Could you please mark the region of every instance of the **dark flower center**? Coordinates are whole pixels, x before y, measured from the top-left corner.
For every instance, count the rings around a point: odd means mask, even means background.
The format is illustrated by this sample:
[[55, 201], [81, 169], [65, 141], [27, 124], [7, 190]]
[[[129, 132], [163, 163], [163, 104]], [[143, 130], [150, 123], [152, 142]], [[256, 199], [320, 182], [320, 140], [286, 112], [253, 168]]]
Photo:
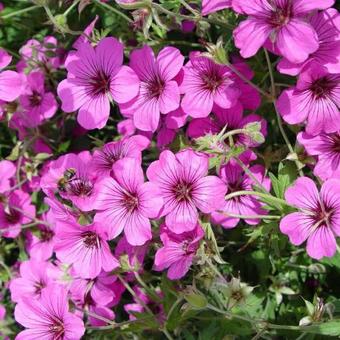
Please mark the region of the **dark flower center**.
[[325, 202], [319, 202], [318, 205], [315, 210], [313, 215], [314, 225], [318, 227], [322, 225], [323, 226], [329, 226], [332, 222], [332, 217], [334, 213], [334, 209], [333, 208], [326, 205]]
[[291, 0], [283, 0], [284, 3], [279, 7], [276, 7], [274, 12], [273, 10], [272, 12], [269, 19], [269, 24], [270, 24], [275, 28], [279, 28], [287, 24], [289, 21], [292, 15], [292, 7], [290, 1]]
[[33, 91], [32, 95], [29, 98], [30, 105], [33, 107], [39, 106], [41, 104], [42, 98], [40, 94], [38, 92], [34, 91]]
[[132, 212], [136, 210], [137, 210], [139, 203], [138, 197], [134, 194], [126, 193], [124, 193], [123, 200], [123, 204], [127, 210], [128, 212]]
[[35, 291], [36, 294], [40, 294], [42, 289], [46, 286], [45, 285], [41, 280], [37, 282], [36, 281], [34, 285]]
[[177, 183], [173, 188], [172, 190], [174, 195], [175, 195], [176, 199], [178, 202], [185, 201], [190, 201], [191, 199], [193, 188], [192, 184], [188, 183]]
[[5, 212], [5, 217], [6, 221], [10, 224], [16, 224], [20, 221], [21, 215], [22, 214], [18, 211], [12, 208], [9, 208], [8, 212]]
[[81, 236], [83, 240], [84, 245], [88, 248], [99, 248], [99, 240], [98, 235], [94, 232], [88, 231], [81, 233]]
[[330, 136], [332, 145], [331, 146], [331, 151], [336, 153], [340, 153], [340, 135], [338, 134], [334, 134]]
[[310, 87], [310, 91], [312, 92], [315, 99], [319, 99], [328, 97], [332, 92], [333, 89], [337, 86], [337, 82], [331, 79], [330, 79], [326, 76], [323, 77], [318, 79], [313, 82]]
[[53, 237], [54, 236], [54, 232], [52, 230], [48, 229], [42, 229], [40, 233], [41, 238], [40, 236], [41, 241], [46, 242], [50, 241]]
[[148, 94], [151, 98], [159, 98], [162, 94], [165, 86], [165, 82], [159, 76], [155, 76], [153, 79], [146, 83], [146, 86]]
[[88, 196], [92, 193], [93, 185], [91, 181], [85, 178], [76, 178], [69, 181], [66, 186], [66, 191], [76, 196]]
[[103, 71], [98, 71], [97, 75], [91, 78], [90, 80], [91, 88], [92, 86], [91, 91], [93, 95], [101, 95], [105, 94], [110, 91], [111, 79], [112, 78]]
[[222, 75], [220, 75], [217, 71], [211, 70], [211, 72], [203, 74], [201, 76], [202, 79], [204, 84], [204, 89], [209, 90], [207, 91], [213, 92], [217, 90], [219, 86], [223, 83], [224, 79]]
[[53, 340], [62, 340], [64, 337], [65, 330], [64, 326], [63, 321], [58, 318], [53, 318], [52, 323], [51, 327], [50, 325], [50, 330], [52, 334], [53, 332]]

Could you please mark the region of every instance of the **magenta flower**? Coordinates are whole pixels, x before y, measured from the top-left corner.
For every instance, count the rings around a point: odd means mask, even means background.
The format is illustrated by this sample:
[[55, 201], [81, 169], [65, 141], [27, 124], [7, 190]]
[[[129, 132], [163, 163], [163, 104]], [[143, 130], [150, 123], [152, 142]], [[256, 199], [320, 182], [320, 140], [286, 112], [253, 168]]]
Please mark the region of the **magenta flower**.
[[[223, 208], [216, 212], [212, 212], [212, 219], [213, 223], [222, 225], [225, 229], [235, 228], [240, 221], [240, 217], [230, 216], [231, 215], [238, 215], [249, 216], [249, 218], [244, 218], [245, 222], [250, 225], [256, 225], [260, 223], [260, 219], [252, 218], [253, 216], [260, 215], [266, 215], [267, 211], [261, 207], [264, 205], [258, 201], [254, 196], [246, 195], [231, 198], [224, 202]], [[223, 165], [220, 171], [220, 175], [223, 180], [228, 186], [228, 193], [231, 193], [239, 191], [250, 191], [254, 190], [254, 187], [259, 185], [248, 175], [244, 171], [237, 163], [232, 160], [225, 165]], [[269, 192], [270, 188], [270, 180], [264, 176], [265, 169], [260, 165], [256, 165], [249, 167], [249, 170], [262, 186], [264, 186]]]
[[27, 250], [31, 258], [37, 260], [46, 261], [52, 256], [55, 242], [54, 219], [54, 215], [50, 209], [46, 214], [43, 215], [43, 220], [49, 223], [50, 225], [45, 224], [41, 224], [36, 227], [39, 231], [39, 236], [34, 233], [30, 233], [26, 234], [28, 241]]
[[202, 3], [202, 15], [204, 16], [218, 11], [223, 9], [231, 7], [231, 4], [232, 0], [203, 0]]
[[77, 119], [80, 125], [86, 129], [103, 128], [107, 122], [110, 112], [110, 100], [114, 100], [118, 103], [125, 103], [129, 101], [138, 94], [139, 82], [138, 78], [132, 69], [126, 66], [122, 66], [123, 60], [123, 45], [114, 38], [103, 38], [94, 49], [91, 44], [83, 43], [76, 52], [70, 54], [66, 63], [66, 67], [68, 71], [68, 77], [59, 84], [58, 89], [58, 94], [62, 101], [62, 109], [66, 112], [71, 112], [79, 110]]
[[154, 270], [161, 271], [168, 268], [167, 275], [169, 279], [174, 280], [184, 277], [192, 264], [195, 255], [199, 247], [200, 241], [204, 236], [204, 231], [198, 224], [192, 231], [179, 234], [174, 233], [169, 230], [163, 224], [160, 236], [163, 245], [164, 246], [157, 251], [155, 257]]
[[5, 192], [11, 188], [11, 179], [14, 175], [16, 171], [16, 167], [15, 166], [11, 161], [3, 160], [1, 161], [0, 162], [0, 193], [4, 193]]
[[340, 73], [340, 37], [339, 33], [340, 29], [340, 16], [337, 10], [333, 8], [329, 8], [328, 10], [317, 13], [314, 14], [310, 20], [310, 23], [316, 32], [318, 37], [319, 47], [315, 52], [310, 55], [307, 61], [297, 64], [291, 62], [285, 58], [284, 58], [279, 62], [278, 67], [279, 72], [295, 76], [300, 73], [303, 68], [309, 63], [313, 61], [325, 67], [329, 73]]
[[337, 132], [340, 128], [339, 110], [340, 104], [340, 74], [329, 74], [324, 67], [313, 63], [300, 74], [298, 81], [295, 87], [285, 90], [280, 96], [277, 102], [277, 107], [284, 120], [290, 124], [297, 124], [306, 121], [306, 132], [312, 135], [316, 135], [322, 132], [329, 133]]
[[235, 85], [234, 77], [230, 69], [226, 66], [217, 64], [209, 58], [193, 52], [190, 56], [190, 61], [184, 66], [184, 77], [180, 87], [181, 91], [184, 95], [182, 102], [182, 109], [191, 116], [195, 118], [207, 117], [211, 112], [214, 103], [223, 108], [230, 108], [235, 105], [240, 94]]
[[300, 144], [304, 146], [306, 150], [309, 155], [317, 157], [317, 161], [316, 165], [314, 169], [314, 174], [319, 177], [323, 180], [333, 177], [336, 172], [340, 170], [340, 131], [330, 134], [324, 134], [322, 133], [316, 136], [312, 136], [304, 132], [298, 134], [297, 138]]
[[44, 83], [45, 81], [43, 72], [35, 71], [37, 72], [31, 72], [27, 77], [27, 82], [26, 87], [20, 99], [20, 103], [24, 111], [25, 115], [30, 118], [26, 120], [29, 122], [29, 127], [35, 127], [39, 125], [44, 120], [52, 117], [56, 113], [58, 106], [55, 98], [52, 92], [46, 92]]
[[150, 143], [149, 139], [143, 136], [139, 135], [135, 135], [121, 140], [112, 142], [105, 144], [102, 148], [95, 151], [93, 155], [93, 166], [94, 170], [97, 174], [104, 175], [110, 175], [112, 168], [113, 164], [117, 161], [126, 157], [138, 159], [141, 162], [142, 151], [148, 147]]
[[22, 262], [20, 266], [20, 277], [12, 279], [10, 283], [11, 299], [15, 302], [20, 302], [23, 297], [27, 297], [31, 299], [40, 299], [42, 291], [48, 286], [54, 283], [59, 276], [61, 276], [61, 271], [55, 266], [48, 262], [42, 261], [38, 261], [31, 259], [28, 261]]
[[133, 120], [135, 127], [143, 131], [154, 131], [157, 129], [160, 117], [160, 113], [166, 114], [178, 108], [180, 104], [180, 94], [178, 85], [175, 78], [182, 69], [184, 58], [178, 49], [171, 47], [167, 47], [161, 50], [156, 58], [152, 49], [148, 46], [144, 46], [143, 48], [135, 50], [131, 54], [130, 66], [137, 74], [141, 82], [140, 90], [138, 96], [129, 103], [129, 108], [133, 115]]
[[42, 190], [52, 199], [57, 192], [62, 197], [72, 201], [75, 206], [83, 211], [90, 211], [95, 209], [97, 190], [98, 192], [97, 175], [93, 169], [92, 157], [88, 151], [84, 151], [76, 155], [71, 153], [60, 157], [55, 161], [52, 161], [49, 165], [48, 171], [43, 176], [40, 183]]
[[152, 162], [147, 171], [147, 176], [150, 181], [160, 189], [164, 199], [164, 209], [162, 213], [165, 217], [166, 224], [171, 231], [178, 234], [195, 229], [198, 219], [198, 209], [206, 214], [222, 208], [226, 191], [226, 186], [221, 179], [216, 176], [207, 176], [208, 172], [208, 157], [204, 154], [195, 152], [189, 148], [174, 155], [171, 151], [163, 151], [160, 155], [159, 160]]
[[107, 240], [107, 236], [103, 228], [103, 226], [95, 223], [90, 225], [84, 226], [80, 225], [75, 221], [63, 222], [59, 221], [57, 224], [57, 238], [54, 250], [58, 259], [63, 263], [72, 264], [76, 274], [83, 278], [87, 278], [92, 279], [98, 276], [101, 271], [103, 270], [108, 272], [118, 267], [119, 263], [111, 253]]
[[52, 339], [77, 340], [81, 338], [85, 332], [83, 321], [78, 317], [68, 311], [68, 306], [67, 291], [64, 287], [57, 285], [53, 285], [43, 290], [39, 301], [33, 300], [30, 298], [23, 298], [17, 306], [16, 306], [14, 315], [17, 322], [24, 326], [27, 329], [19, 333], [16, 337], [17, 340], [38, 339]]
[[12, 59], [12, 57], [4, 50], [0, 48], [0, 100], [10, 102], [14, 100], [19, 97], [22, 91], [23, 85], [23, 79], [22, 75], [21, 75], [16, 72], [10, 70], [2, 71], [1, 70], [9, 65]]
[[[204, 118], [198, 118], [190, 121], [187, 131], [187, 135], [192, 138], [197, 138], [209, 134], [218, 134], [226, 127], [226, 132], [232, 130], [245, 128], [247, 124], [254, 122], [261, 122], [261, 132], [265, 137], [267, 133], [267, 122], [259, 116], [255, 114], [251, 114], [243, 117], [243, 110], [241, 104], [237, 103], [235, 106], [229, 109], [225, 109], [215, 106], [213, 108], [214, 115]], [[251, 140], [249, 136], [245, 134], [239, 134], [232, 137], [234, 141], [237, 145], [256, 146], [259, 144]]]
[[31, 222], [34, 217], [35, 219], [35, 207], [31, 203], [30, 195], [20, 190], [16, 190], [12, 192], [4, 202], [0, 203], [0, 235], [11, 238], [17, 237], [20, 233], [22, 224]]
[[280, 229], [282, 233], [288, 235], [290, 242], [295, 245], [300, 245], [307, 240], [307, 252], [309, 256], [316, 259], [320, 259], [325, 256], [330, 257], [334, 255], [336, 251], [336, 236], [340, 235], [340, 179], [330, 179], [324, 182], [319, 193], [315, 183], [310, 179], [306, 177], [302, 177], [297, 179], [294, 185], [286, 190], [285, 197], [288, 203], [296, 207], [299, 211], [287, 215], [280, 221]]
[[100, 191], [97, 198], [98, 206], [98, 211], [95, 216], [95, 221], [104, 227], [107, 231], [110, 240], [116, 237], [124, 230], [127, 241], [134, 246], [142, 245], [152, 238], [151, 229], [151, 225], [149, 219], [158, 217], [163, 206], [163, 202], [160, 191], [154, 183], [144, 183], [144, 177], [140, 162], [132, 158], [126, 158], [115, 163], [113, 167], [114, 178], [107, 177], [100, 182]]
[[306, 22], [305, 18], [315, 10], [327, 9], [333, 5], [334, 0], [317, 0], [313, 1], [297, 0], [275, 0], [271, 1], [265, 0], [233, 0], [232, 4], [235, 11], [249, 16], [245, 21], [241, 22], [239, 26], [234, 30], [235, 45], [242, 50], [239, 51], [244, 58], [248, 58], [256, 54], [260, 47], [264, 45], [267, 41], [270, 41], [270, 45], [289, 61], [295, 63], [300, 63], [306, 60], [310, 54], [314, 52], [318, 49], [319, 45], [316, 32], [310, 24]]

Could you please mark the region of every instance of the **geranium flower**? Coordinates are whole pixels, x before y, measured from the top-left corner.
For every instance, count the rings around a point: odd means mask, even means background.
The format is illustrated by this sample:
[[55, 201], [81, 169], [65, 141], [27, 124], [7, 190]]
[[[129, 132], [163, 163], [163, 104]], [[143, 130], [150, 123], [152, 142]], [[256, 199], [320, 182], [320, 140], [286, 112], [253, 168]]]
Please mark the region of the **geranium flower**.
[[204, 236], [204, 230], [198, 225], [191, 231], [180, 234], [176, 234], [167, 229], [165, 225], [162, 226], [160, 237], [163, 244], [163, 246], [156, 252], [155, 257], [154, 270], [161, 271], [168, 268], [167, 275], [169, 279], [174, 280], [184, 277], [192, 264], [195, 255], [199, 247], [200, 241]]
[[25, 192], [18, 189], [11, 192], [4, 202], [0, 203], [0, 235], [11, 238], [18, 236], [21, 230], [21, 226], [32, 221], [35, 217], [35, 207], [31, 204], [31, 200], [30, 195]]
[[[226, 200], [223, 207], [220, 211], [212, 213], [212, 221], [218, 225], [220, 224], [227, 229], [236, 227], [240, 220], [239, 217], [228, 216], [228, 213], [238, 215], [249, 216], [249, 218], [244, 218], [245, 222], [250, 225], [256, 225], [260, 223], [260, 219], [251, 218], [251, 216], [262, 215], [268, 214], [266, 210], [262, 208], [263, 204], [258, 201], [255, 196], [245, 195], [242, 196], [239, 196]], [[258, 186], [258, 183], [253, 180], [248, 174], [244, 173], [243, 169], [234, 161], [230, 160], [229, 162], [221, 167], [220, 174], [221, 177], [228, 187], [228, 193], [231, 193], [239, 191], [250, 191], [254, 190], [254, 186]], [[269, 191], [270, 189], [270, 180], [264, 176], [265, 169], [260, 165], [249, 166], [249, 170], [262, 186]]]
[[73, 221], [66, 222], [58, 221], [57, 224], [57, 237], [55, 247], [55, 252], [58, 259], [63, 263], [72, 264], [75, 271], [81, 278], [90, 279], [97, 277], [102, 270], [109, 272], [119, 266], [118, 262], [111, 252], [107, 240], [107, 236], [102, 225], [97, 224], [93, 224], [85, 226], [80, 225]]
[[232, 4], [235, 11], [250, 16], [238, 26], [234, 31], [235, 44], [240, 50], [242, 57], [248, 58], [256, 54], [260, 47], [264, 45], [266, 41], [283, 56], [291, 62], [298, 63], [305, 61], [311, 53], [315, 52], [319, 46], [316, 32], [310, 24], [305, 19], [308, 14], [315, 10], [320, 10], [329, 8], [334, 4], [334, 0], [317, 0], [313, 1], [297, 0], [233, 0]]
[[43, 72], [35, 71], [37, 72], [32, 72], [27, 76], [27, 80], [25, 89], [22, 94], [20, 98], [20, 103], [24, 111], [24, 113], [28, 118], [24, 121], [29, 123], [28, 127], [35, 127], [39, 125], [44, 120], [52, 117], [56, 113], [58, 106], [55, 98], [52, 92], [46, 92], [44, 83], [45, 81]]
[[[226, 132], [245, 128], [247, 124], [254, 122], [261, 122], [261, 132], [265, 137], [267, 133], [267, 122], [259, 116], [255, 114], [251, 114], [243, 117], [243, 109], [241, 104], [237, 103], [235, 106], [229, 109], [223, 109], [215, 105], [212, 110], [214, 114], [210, 115], [209, 117], [203, 118], [192, 119], [189, 124], [187, 131], [187, 135], [192, 138], [197, 138], [209, 134], [219, 134], [224, 128]], [[252, 140], [247, 134], [239, 134], [232, 137], [234, 141], [237, 145], [256, 146], [259, 144]]]
[[329, 133], [337, 132], [340, 128], [339, 110], [340, 104], [340, 74], [329, 74], [325, 68], [315, 63], [308, 66], [300, 75], [296, 86], [284, 91], [280, 96], [277, 102], [277, 107], [284, 120], [290, 124], [297, 124], [306, 121], [306, 132], [312, 135], [316, 135], [322, 132]]
[[95, 209], [96, 205], [96, 197], [98, 189], [97, 180], [97, 173], [93, 170], [92, 155], [87, 151], [83, 151], [77, 155], [72, 153], [59, 157], [56, 161], [52, 161], [49, 165], [48, 170], [43, 176], [40, 184], [42, 189], [50, 198], [55, 199], [54, 195], [57, 193], [63, 198], [71, 200], [75, 206], [83, 211], [90, 211]]
[[2, 69], [6, 67], [11, 63], [12, 57], [4, 50], [0, 48], [0, 100], [8, 102], [14, 101], [15, 99], [19, 97], [22, 91], [23, 87], [24, 80], [22, 76], [16, 72], [11, 70], [2, 71]]
[[15, 320], [26, 328], [26, 330], [20, 332], [16, 337], [17, 340], [37, 339], [52, 339], [77, 340], [81, 338], [85, 332], [83, 321], [78, 317], [68, 311], [68, 307], [67, 290], [63, 287], [59, 285], [51, 285], [42, 291], [41, 298], [39, 301], [33, 300], [30, 298], [23, 298], [17, 305], [14, 312]]
[[277, 67], [279, 72], [295, 76], [300, 73], [303, 68], [310, 62], [316, 62], [325, 67], [329, 73], [340, 73], [340, 37], [339, 33], [340, 29], [340, 16], [337, 10], [331, 7], [330, 9], [314, 14], [310, 20], [310, 23], [316, 32], [318, 37], [319, 47], [315, 52], [311, 54], [305, 62], [298, 64], [293, 63], [284, 58], [279, 62]]
[[223, 108], [230, 108], [235, 105], [240, 94], [239, 90], [236, 88], [235, 83], [234, 76], [231, 70], [226, 66], [218, 64], [209, 58], [201, 55], [198, 53], [191, 53], [190, 60], [184, 67], [184, 77], [180, 87], [181, 91], [184, 95], [181, 106], [186, 113], [195, 118], [207, 117], [211, 112], [214, 103]]
[[217, 209], [222, 208], [226, 191], [226, 185], [216, 176], [207, 176], [208, 172], [208, 157], [201, 153], [195, 152], [189, 148], [174, 155], [171, 151], [163, 151], [160, 155], [159, 160], [152, 162], [147, 171], [147, 176], [151, 182], [160, 189], [164, 200], [164, 211], [161, 213], [166, 216], [165, 219], [166, 224], [171, 231], [175, 233], [181, 233], [195, 229], [198, 219], [198, 209], [204, 213], [210, 213]]
[[97, 198], [98, 206], [98, 211], [95, 216], [95, 221], [104, 227], [107, 231], [109, 239], [117, 237], [123, 230], [127, 240], [130, 244], [135, 246], [142, 245], [152, 238], [151, 229], [151, 225], [149, 219], [158, 217], [163, 206], [163, 202], [160, 191], [155, 184], [149, 183], [144, 183], [144, 177], [140, 162], [132, 158], [125, 158], [115, 163], [112, 169], [115, 178], [105, 178], [100, 183], [100, 191]]
[[118, 103], [126, 103], [137, 95], [139, 87], [139, 82], [138, 78], [133, 70], [126, 66], [122, 66], [123, 60], [123, 45], [114, 38], [110, 37], [101, 40], [94, 49], [91, 44], [84, 43], [73, 53], [67, 58], [66, 66], [68, 73], [67, 79], [63, 80], [58, 87], [58, 94], [62, 101], [62, 109], [66, 112], [71, 112], [79, 110], [77, 119], [80, 125], [86, 129], [103, 128], [107, 122], [110, 112], [110, 101], [112, 99]]
[[307, 252], [309, 256], [316, 259], [320, 259], [325, 256], [330, 257], [336, 253], [336, 236], [340, 235], [340, 179], [330, 179], [324, 182], [319, 193], [314, 181], [306, 177], [300, 177], [294, 184], [294, 185], [286, 190], [285, 197], [288, 203], [296, 207], [299, 211], [287, 215], [280, 221], [280, 229], [282, 233], [288, 235], [290, 242], [295, 245], [300, 245], [307, 240]]
[[16, 171], [16, 167], [15, 166], [11, 161], [3, 160], [1, 161], [0, 162], [0, 193], [4, 193], [5, 192], [11, 188], [11, 179], [14, 175]]
[[58, 277], [61, 276], [61, 271], [51, 263], [44, 261], [39, 261], [31, 259], [21, 263], [20, 266], [20, 277], [12, 279], [9, 286], [11, 293], [11, 299], [15, 302], [20, 302], [23, 297], [27, 297], [31, 299], [40, 299], [43, 290], [50, 285], [55, 283]]
[[308, 154], [313, 156], [317, 156], [317, 161], [316, 165], [314, 169], [314, 174], [324, 180], [331, 178], [336, 171], [340, 169], [340, 131], [332, 134], [324, 134], [322, 133], [316, 136], [312, 136], [304, 132], [298, 134], [297, 139], [305, 148]]
[[135, 127], [143, 131], [150, 131], [154, 132], [157, 129], [160, 117], [160, 113], [166, 114], [178, 108], [180, 104], [180, 94], [178, 85], [175, 78], [180, 72], [183, 66], [184, 58], [177, 48], [169, 47], [164, 48], [159, 52], [156, 58], [153, 51], [149, 46], [144, 46], [143, 48], [135, 50], [131, 53], [130, 62], [130, 66], [137, 74], [141, 82], [141, 86], [138, 96], [128, 104], [129, 109], [133, 114], [133, 120]]
[[113, 164], [117, 161], [126, 157], [134, 158], [141, 162], [142, 151], [148, 147], [150, 143], [149, 139], [143, 136], [139, 135], [135, 135], [121, 140], [112, 142], [106, 144], [101, 148], [94, 151], [93, 158], [93, 167], [95, 172], [100, 175], [110, 175], [112, 168]]

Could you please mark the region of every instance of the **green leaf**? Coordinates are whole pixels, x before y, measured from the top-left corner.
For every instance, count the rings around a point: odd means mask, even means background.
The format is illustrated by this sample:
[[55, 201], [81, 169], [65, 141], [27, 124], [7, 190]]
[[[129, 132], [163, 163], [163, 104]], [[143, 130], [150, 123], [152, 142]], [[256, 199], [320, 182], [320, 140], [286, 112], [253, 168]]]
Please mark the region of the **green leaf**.
[[333, 320], [324, 323], [309, 325], [311, 326], [301, 327], [301, 331], [308, 333], [325, 335], [332, 336], [339, 336], [340, 334], [340, 320]]

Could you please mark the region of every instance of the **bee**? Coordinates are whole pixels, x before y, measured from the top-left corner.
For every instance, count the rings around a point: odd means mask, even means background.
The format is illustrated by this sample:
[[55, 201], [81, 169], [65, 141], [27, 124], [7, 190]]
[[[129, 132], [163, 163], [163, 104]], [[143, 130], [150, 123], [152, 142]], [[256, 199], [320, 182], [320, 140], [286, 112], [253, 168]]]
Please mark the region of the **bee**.
[[58, 184], [58, 190], [61, 192], [65, 192], [66, 190], [66, 185], [76, 178], [76, 169], [72, 168], [69, 168], [64, 172], [63, 177], [59, 179]]

